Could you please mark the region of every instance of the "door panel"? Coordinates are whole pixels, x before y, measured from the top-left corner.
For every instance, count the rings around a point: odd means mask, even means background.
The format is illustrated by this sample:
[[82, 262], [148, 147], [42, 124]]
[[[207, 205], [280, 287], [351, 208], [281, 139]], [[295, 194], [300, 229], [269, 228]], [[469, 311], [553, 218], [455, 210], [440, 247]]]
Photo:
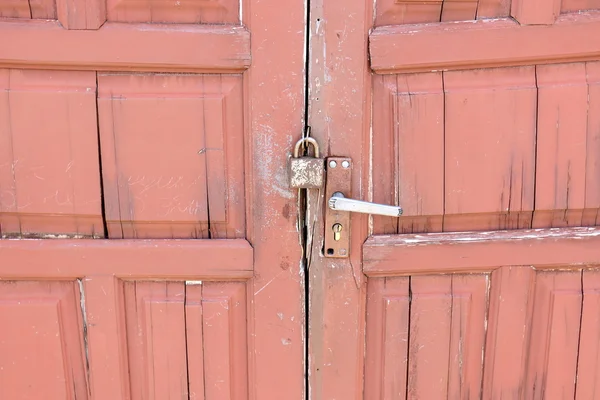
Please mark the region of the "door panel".
[[102, 74], [98, 76], [99, 93], [98, 106], [104, 197], [109, 238], [232, 238], [244, 236], [244, 190], [243, 159], [237, 155], [243, 154], [243, 114], [242, 77], [238, 75], [135, 76]]
[[[51, 348], [71, 352], [82, 360], [65, 379], [57, 368], [29, 368], [40, 376], [34, 383], [24, 381], [32, 352], [27, 346], [38, 341], [32, 333], [20, 338], [12, 331], [0, 330], [0, 342], [18, 343], [17, 348], [0, 348], [0, 359], [17, 362], [18, 370], [0, 370], [3, 399], [38, 397], [109, 399], [195, 398], [212, 399], [303, 399], [305, 390], [304, 270], [296, 193], [288, 188], [286, 170], [290, 146], [303, 132], [305, 103], [304, 89], [306, 9], [303, 2], [216, 1], [38, 0], [29, 2], [4, 2], [0, 7], [0, 36], [11, 40], [0, 40], [0, 234], [0, 279], [23, 284], [31, 301], [42, 301], [40, 289], [49, 282], [74, 284], [76, 311], [48, 317], [44, 323], [52, 328], [62, 319], [73, 325], [68, 338], [50, 343]], [[25, 304], [16, 304], [0, 320], [1, 325], [11, 324]], [[47, 365], [63, 365], [66, 358], [52, 350]], [[31, 316], [18, 321], [15, 326], [29, 329]], [[23, 238], [61, 238], [51, 241]]]
[[397, 233], [499, 229], [514, 229], [595, 225], [600, 204], [597, 200], [599, 190], [596, 166], [598, 133], [595, 108], [596, 70], [600, 64], [590, 62], [509, 68], [382, 76], [374, 77], [373, 150], [378, 161], [373, 166], [375, 179], [374, 201], [386, 204], [402, 204], [404, 211], [403, 218], [374, 217], [374, 233]]
[[83, 337], [84, 337], [78, 285], [75, 279], [47, 282], [23, 281], [19, 282], [7, 281], [0, 282], [0, 318], [2, 329], [0, 340], [0, 372], [0, 394], [3, 399], [21, 399], [34, 398], [43, 392], [45, 398], [53, 400], [72, 398], [88, 399], [88, 385], [86, 381], [86, 372]]
[[[351, 245], [348, 259], [333, 259], [322, 253], [323, 235], [331, 229], [319, 220], [329, 200], [319, 193], [307, 193], [308, 242], [311, 247], [309, 319], [310, 385], [312, 399], [573, 398], [593, 397], [597, 358], [581, 346], [597, 326], [583, 315], [597, 304], [584, 283], [600, 263], [598, 235], [598, 225], [597, 131], [595, 104], [596, 76], [600, 47], [583, 39], [596, 33], [600, 20], [594, 2], [516, 0], [510, 1], [375, 1], [350, 0], [344, 4], [311, 0], [309, 124], [316, 139], [325, 146], [324, 155], [352, 158], [351, 198], [403, 207], [401, 218], [351, 214], [349, 230]], [[582, 364], [591, 369], [580, 382]]]
[[[600, 232], [596, 227], [527, 231], [375, 236], [365, 243], [365, 271], [369, 277], [367, 289], [367, 305], [365, 398], [566, 398], [573, 398], [581, 383], [584, 394], [593, 391], [589, 382], [574, 379], [584, 361], [592, 370], [585, 375], [594, 376], [598, 354], [581, 356], [588, 350], [582, 346], [589, 330], [595, 331], [595, 325], [583, 324], [584, 297], [599, 288], [593, 285], [595, 273], [588, 265], [598, 264], [600, 255]], [[586, 307], [595, 305], [593, 295]]]
[[41, 235], [46, 234], [50, 237], [65, 234], [87, 237], [103, 237], [103, 228], [98, 163], [97, 125], [95, 92], [96, 78], [94, 72], [77, 72], [0, 69], [0, 181], [0, 232], [2, 236]]

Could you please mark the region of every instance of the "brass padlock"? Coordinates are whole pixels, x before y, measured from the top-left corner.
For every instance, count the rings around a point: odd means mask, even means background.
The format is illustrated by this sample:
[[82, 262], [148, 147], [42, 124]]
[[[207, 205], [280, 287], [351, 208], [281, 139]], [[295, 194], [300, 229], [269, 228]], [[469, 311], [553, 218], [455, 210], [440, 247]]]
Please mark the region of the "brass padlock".
[[[321, 188], [324, 184], [324, 172], [325, 168], [324, 159], [319, 158], [320, 156], [319, 147], [317, 142], [314, 138], [306, 137], [299, 140], [295, 145], [293, 157], [290, 161], [290, 184], [291, 188]], [[312, 145], [314, 152], [314, 157], [306, 156], [300, 157], [300, 148], [303, 143]]]

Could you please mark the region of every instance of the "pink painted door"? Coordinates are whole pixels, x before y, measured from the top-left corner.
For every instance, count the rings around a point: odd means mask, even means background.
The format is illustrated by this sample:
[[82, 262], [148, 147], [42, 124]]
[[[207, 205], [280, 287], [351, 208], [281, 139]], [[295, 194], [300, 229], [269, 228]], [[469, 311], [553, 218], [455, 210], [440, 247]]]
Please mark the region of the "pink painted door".
[[181, 1], [87, 0], [12, 0], [0, 2], [0, 253], [0, 399], [109, 400], [196, 399], [214, 400], [303, 399], [305, 384], [304, 272], [296, 222], [297, 202], [286, 182], [287, 151], [303, 130], [304, 94], [305, 7], [302, 2], [288, 4], [250, 0]]
[[329, 258], [323, 247], [324, 235], [332, 235], [332, 226], [323, 225], [328, 202], [323, 192], [308, 192], [306, 225], [309, 254], [309, 390], [311, 399], [600, 399], [598, 342], [600, 322], [598, 267], [600, 260], [600, 140], [600, 42], [595, 39], [600, 28], [600, 1], [473, 0], [455, 1], [352, 0], [341, 2], [314, 0], [310, 2], [309, 124], [325, 155], [352, 158], [351, 197], [356, 199], [404, 207], [401, 218], [353, 213], [341, 234], [350, 234], [349, 258]]

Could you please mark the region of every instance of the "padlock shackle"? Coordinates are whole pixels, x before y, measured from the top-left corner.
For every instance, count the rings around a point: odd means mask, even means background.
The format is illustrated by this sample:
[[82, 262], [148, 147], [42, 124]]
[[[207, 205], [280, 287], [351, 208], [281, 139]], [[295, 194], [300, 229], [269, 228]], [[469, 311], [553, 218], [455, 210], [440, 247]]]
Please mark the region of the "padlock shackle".
[[294, 158], [299, 158], [300, 147], [302, 143], [306, 142], [313, 145], [314, 150], [314, 157], [319, 159], [320, 155], [319, 146], [317, 141], [314, 138], [310, 137], [306, 137], [301, 139], [296, 143], [294, 150]]

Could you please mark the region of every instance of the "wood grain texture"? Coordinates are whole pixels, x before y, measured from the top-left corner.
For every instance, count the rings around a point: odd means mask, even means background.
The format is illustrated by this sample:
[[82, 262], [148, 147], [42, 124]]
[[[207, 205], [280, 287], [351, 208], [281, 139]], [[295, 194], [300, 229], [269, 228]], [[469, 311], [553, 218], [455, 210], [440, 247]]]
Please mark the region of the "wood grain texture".
[[538, 88], [536, 183], [535, 213], [532, 227], [581, 226], [583, 210], [586, 206], [586, 182], [588, 142], [588, 92], [585, 63], [539, 66], [536, 71]]
[[247, 352], [249, 360], [249, 400], [274, 399], [304, 400], [307, 396], [305, 379], [307, 346], [306, 328], [305, 267], [300, 261], [304, 250], [300, 244], [298, 192], [289, 189], [287, 175], [288, 159], [294, 143], [302, 134], [305, 122], [306, 64], [307, 4], [302, 2], [277, 2], [242, 0], [242, 22], [251, 32], [252, 65], [244, 78], [244, 153], [246, 192], [246, 236], [253, 247], [254, 274], [248, 288], [248, 300], [252, 306], [248, 312], [248, 343], [252, 350]]
[[473, 20], [476, 18], [476, 14], [478, 5], [478, 0], [444, 0], [441, 16], [441, 22], [456, 21]]
[[580, 336], [578, 363], [577, 369], [578, 373], [576, 383], [576, 399], [580, 400], [600, 397], [600, 366], [600, 343], [598, 340], [600, 333], [600, 318], [598, 318], [598, 309], [600, 309], [600, 270], [582, 270], [582, 297], [583, 295]]
[[544, 399], [554, 399], [575, 398], [575, 383], [577, 375], [577, 362], [579, 349], [580, 322], [582, 306], [581, 270], [574, 269], [570, 271], [546, 271], [537, 273], [536, 280], [533, 317], [531, 321], [531, 336], [526, 377], [524, 384], [524, 397], [531, 400]]
[[510, 9], [510, 1], [506, 0], [423, 0], [419, 1], [411, 0], [377, 0], [375, 7], [375, 26], [429, 23], [444, 21], [461, 21], [478, 19], [483, 18], [491, 18], [508, 17]]
[[411, 277], [411, 295], [410, 320], [408, 392], [408, 398], [479, 398], [482, 375], [482, 359], [485, 331], [485, 305], [487, 301], [486, 275], [473, 275], [469, 277], [458, 275], [431, 275], [433, 276]]
[[[244, 400], [248, 398], [247, 356], [248, 352], [247, 343], [246, 292], [244, 283], [238, 282], [202, 282], [202, 301], [203, 333], [205, 395], [207, 399]], [[188, 350], [188, 356], [192, 358], [195, 355]]]
[[91, 72], [78, 72], [23, 70], [0, 70], [0, 188], [0, 233], [5, 237], [31, 236], [36, 237], [70, 235], [89, 237], [104, 237], [104, 230], [102, 221], [96, 112], [96, 89], [95, 74]]
[[588, 103], [586, 143], [585, 192], [584, 210], [582, 218], [582, 224], [592, 226], [600, 224], [600, 62], [590, 62], [586, 64], [586, 73], [588, 88]]
[[38, 19], [56, 19], [56, 11], [55, 0], [4, 0], [0, 6], [0, 18]]
[[523, 394], [531, 327], [530, 321], [532, 317], [535, 282], [535, 272], [532, 268], [524, 267], [502, 267], [491, 273], [491, 282], [487, 330], [484, 359], [484, 369], [483, 398], [523, 398]]
[[124, 22], [200, 24], [239, 24], [239, 12], [240, 2], [232, 0], [203, 1], [183, 0], [176, 2], [164, 0], [149, 2], [140, 2], [133, 0], [104, 0], [107, 8], [107, 17], [109, 21]]
[[85, 29], [94, 30], [100, 28], [106, 20], [106, 0], [56, 0], [56, 6], [58, 19], [64, 29]]
[[124, 283], [124, 297], [127, 327], [127, 339], [132, 400], [140, 399], [177, 397], [234, 400], [244, 400], [248, 398], [247, 359], [246, 284], [242, 282], [128, 282]]
[[561, 0], [511, 0], [511, 16], [522, 25], [549, 25], [553, 24], [560, 13], [561, 9]]
[[124, 288], [127, 346], [129, 362], [129, 372], [132, 400], [139, 400], [153, 398], [188, 398], [188, 388], [185, 319], [185, 282], [125, 282]]
[[485, 70], [444, 72], [445, 108], [444, 136], [445, 144], [445, 179], [444, 183], [445, 199], [444, 231], [452, 231], [531, 228], [531, 215], [534, 204], [536, 111], [536, 97], [535, 72], [533, 67], [520, 67]]
[[368, 331], [366, 337], [365, 370], [365, 398], [389, 400], [394, 399], [406, 400], [407, 384], [407, 379], [410, 312], [410, 300], [409, 289], [410, 281], [408, 277], [401, 277], [397, 278], [383, 278], [369, 279], [367, 291], [367, 303], [366, 314]]
[[[72, 240], [0, 240], [0, 257], [3, 261], [1, 270], [3, 279], [41, 279], [45, 278], [62, 279], [99, 275], [112, 275], [126, 279], [142, 279], [146, 278], [159, 279], [246, 279], [253, 276], [253, 249], [245, 239], [217, 240]], [[50, 265], [47, 260], [53, 260]]]
[[474, 275], [435, 275], [418, 277], [380, 278], [370, 279], [368, 285], [367, 320], [367, 339], [365, 397], [381, 399], [430, 398], [479, 398], [482, 384], [482, 356], [484, 349], [488, 277], [484, 274]]
[[122, 282], [110, 275], [102, 276], [88, 276], [82, 279], [80, 287], [83, 291], [84, 295], [86, 326], [87, 354], [89, 365], [92, 371], [89, 375], [90, 394], [93, 399], [109, 398], [116, 400], [123, 400], [130, 399], [130, 390], [128, 373], [129, 367], [127, 353], [125, 314]]
[[443, 0], [415, 1], [408, 0], [404, 1], [400, 0], [377, 0], [375, 10], [375, 26], [406, 24], [414, 24], [432, 22], [439, 22]]
[[[399, 75], [395, 77], [374, 77], [373, 140], [374, 157], [373, 176], [374, 201], [383, 204], [395, 204], [403, 207], [403, 218], [374, 217], [374, 232], [379, 233], [404, 233], [441, 231], [444, 208], [444, 100], [442, 76], [440, 72], [431, 74]], [[428, 157], [421, 156], [426, 152]]]
[[[250, 33], [242, 26], [162, 25], [107, 23], [97, 30], [66, 30], [57, 21], [29, 21], [0, 24], [0, 37], [11, 37], [11, 40], [0, 41], [0, 66], [17, 66], [25, 68], [42, 68], [88, 70], [173, 72], [201, 72], [242, 71], [250, 65]], [[55, 51], [55, 43], [61, 43], [61, 52]]]
[[600, 9], [600, 1], [596, 0], [561, 0], [561, 12], [564, 13], [584, 11], [591, 10], [596, 10]]
[[508, 17], [510, 13], [511, 0], [479, 0], [477, 7], [477, 19], [497, 18]]
[[99, 75], [99, 115], [106, 217], [109, 238], [237, 238], [245, 235], [244, 201], [242, 86], [240, 76], [155, 76]]
[[83, 339], [84, 333], [79, 291], [75, 281], [31, 282], [0, 282], [0, 323], [2, 327], [0, 334], [0, 379], [0, 397], [4, 399], [13, 399], [20, 400], [37, 398], [41, 392], [46, 400], [55, 400], [73, 398], [89, 400]]
[[[422, 72], [441, 70], [485, 68], [497, 66], [510, 66], [591, 60], [600, 57], [600, 44], [590, 40], [600, 28], [600, 12], [562, 15], [553, 25], [521, 26], [511, 19], [481, 20], [474, 22], [459, 22], [432, 24], [377, 27], [370, 35], [369, 51], [371, 68], [377, 73]], [[562, 40], [568, 36], [568, 41]]]
[[421, 234], [382, 236], [373, 236], [366, 241], [363, 248], [364, 272], [369, 276], [381, 276], [471, 271], [490, 271], [502, 266], [532, 265], [541, 268], [586, 264], [595, 265], [600, 264], [600, 228], [555, 228], [530, 230]]

